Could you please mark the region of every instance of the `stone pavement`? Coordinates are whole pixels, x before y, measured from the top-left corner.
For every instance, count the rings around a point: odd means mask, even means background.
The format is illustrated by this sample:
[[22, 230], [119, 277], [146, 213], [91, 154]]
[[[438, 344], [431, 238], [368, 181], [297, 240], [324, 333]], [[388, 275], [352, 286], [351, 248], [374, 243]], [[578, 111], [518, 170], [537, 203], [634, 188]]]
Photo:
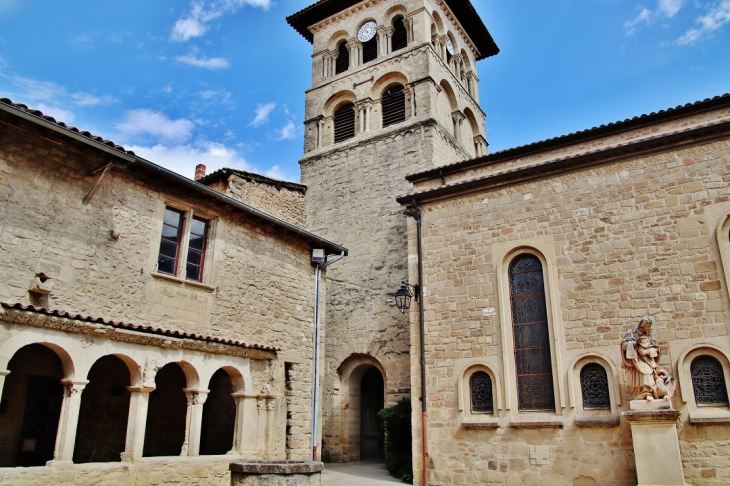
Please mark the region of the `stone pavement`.
[[324, 469], [322, 475], [322, 486], [374, 486], [400, 484], [405, 484], [389, 475], [383, 463], [369, 462], [353, 462], [349, 463], [334, 463], [324, 464]]

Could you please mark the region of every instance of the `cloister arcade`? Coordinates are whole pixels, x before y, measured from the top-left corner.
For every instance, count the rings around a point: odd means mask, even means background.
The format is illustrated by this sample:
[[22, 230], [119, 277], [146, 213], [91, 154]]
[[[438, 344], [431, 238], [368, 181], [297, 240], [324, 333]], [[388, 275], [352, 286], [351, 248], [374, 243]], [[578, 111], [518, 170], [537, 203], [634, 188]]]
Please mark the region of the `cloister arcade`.
[[251, 349], [240, 345], [203, 343], [187, 338], [164, 337], [118, 329], [104, 338], [99, 325], [74, 322], [75, 334], [52, 328], [67, 326], [69, 320], [37, 315], [31, 326], [20, 323], [27, 320], [28, 314], [14, 311], [3, 314], [6, 338], [0, 346], [0, 443], [0, 467], [43, 466], [49, 461], [80, 463], [134, 461], [144, 457], [243, 454], [249, 457], [267, 458], [283, 447], [275, 432], [283, 415], [277, 408], [286, 404], [271, 389], [275, 374], [279, 373], [275, 350]]

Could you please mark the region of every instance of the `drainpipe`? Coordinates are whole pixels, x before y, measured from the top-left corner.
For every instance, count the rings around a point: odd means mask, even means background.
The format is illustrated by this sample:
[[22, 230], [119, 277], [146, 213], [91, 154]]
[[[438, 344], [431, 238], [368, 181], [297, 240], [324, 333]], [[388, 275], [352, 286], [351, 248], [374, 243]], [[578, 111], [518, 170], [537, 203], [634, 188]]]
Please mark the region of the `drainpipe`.
[[427, 434], [427, 401], [426, 378], [425, 349], [425, 331], [423, 290], [424, 286], [423, 277], [422, 250], [422, 221], [420, 209], [414, 198], [413, 203], [413, 209], [408, 209], [404, 212], [407, 216], [411, 216], [416, 220], [417, 236], [418, 270], [419, 324], [420, 350], [421, 399], [422, 413], [422, 463], [423, 477], [422, 482], [423, 486], [429, 486], [429, 458]]
[[312, 412], [311, 447], [312, 452], [311, 461], [317, 461], [318, 416], [320, 363], [320, 289], [321, 271], [328, 266], [342, 259], [345, 255], [345, 250], [336, 258], [328, 262], [322, 264], [318, 263], [315, 267], [315, 289], [314, 312], [313, 361], [312, 394]]

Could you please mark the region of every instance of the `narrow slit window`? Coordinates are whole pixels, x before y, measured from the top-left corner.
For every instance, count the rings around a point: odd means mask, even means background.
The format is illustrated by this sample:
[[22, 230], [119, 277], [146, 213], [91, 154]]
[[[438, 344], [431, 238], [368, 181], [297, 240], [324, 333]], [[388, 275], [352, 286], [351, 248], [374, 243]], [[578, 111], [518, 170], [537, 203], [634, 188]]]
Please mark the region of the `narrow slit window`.
[[338, 55], [336, 60], [335, 73], [339, 74], [348, 70], [349, 66], [349, 51], [346, 43], [342, 42], [338, 47]]
[[402, 85], [392, 87], [385, 91], [382, 97], [382, 107], [383, 127], [385, 127], [405, 121], [405, 95]]
[[164, 218], [158, 260], [158, 272], [168, 274], [175, 275], [177, 270], [177, 266], [179, 254], [181, 228], [184, 220], [183, 213], [174, 209], [166, 208]]
[[581, 368], [580, 377], [583, 407], [584, 409], [603, 410], [610, 410], [610, 399], [608, 379], [606, 371], [600, 364], [595, 363], [591, 363]]
[[371, 39], [363, 44], [363, 63], [366, 63], [376, 59], [378, 52], [378, 47], [377, 36]]
[[354, 105], [351, 103], [347, 103], [335, 111], [334, 116], [334, 142], [336, 143], [355, 137], [355, 116]]
[[472, 413], [493, 413], [494, 407], [493, 403], [492, 382], [491, 378], [488, 373], [482, 371], [478, 371], [471, 375], [470, 382], [471, 408]]
[[407, 47], [407, 32], [403, 18], [398, 18], [393, 21], [394, 32], [391, 39], [391, 49], [393, 52]]
[[203, 267], [205, 259], [206, 244], [209, 226], [208, 221], [193, 216], [190, 232], [186, 269], [186, 280], [201, 281], [203, 274]]
[[728, 395], [722, 365], [717, 359], [711, 356], [699, 356], [692, 361], [690, 368], [692, 383], [696, 404], [699, 406], [728, 406]]
[[509, 266], [509, 278], [514, 340], [514, 349], [517, 379], [518, 407], [520, 411], [554, 411], [555, 407], [551, 356], [542, 264], [536, 256], [527, 254], [516, 257]]

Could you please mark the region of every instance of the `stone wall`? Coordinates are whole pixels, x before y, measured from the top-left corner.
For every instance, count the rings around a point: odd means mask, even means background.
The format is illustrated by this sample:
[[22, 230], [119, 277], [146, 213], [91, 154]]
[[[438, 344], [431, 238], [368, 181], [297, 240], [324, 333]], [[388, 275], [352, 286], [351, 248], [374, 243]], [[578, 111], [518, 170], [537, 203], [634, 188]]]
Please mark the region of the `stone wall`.
[[263, 181], [264, 178], [243, 177], [232, 172], [226, 180], [220, 180], [208, 185], [230, 197], [292, 224], [303, 227], [305, 223], [304, 204], [305, 194], [304, 188], [297, 190], [292, 189], [283, 184], [278, 184], [274, 181]]
[[157, 486], [231, 486], [229, 463], [239, 458], [235, 456], [219, 457], [181, 458], [171, 462], [169, 458], [148, 458], [141, 462], [131, 463], [105, 463], [70, 465], [59, 465], [34, 468], [0, 469], [0, 485], [25, 486], [68, 486], [89, 485], [112, 486], [144, 485]]
[[[630, 425], [618, 417], [628, 408], [629, 397], [620, 365], [619, 344], [624, 333], [636, 326], [641, 316], [650, 315], [664, 353], [660, 364], [686, 380], [672, 401], [682, 413], [678, 427], [685, 477], [692, 485], [721, 485], [730, 481], [727, 445], [730, 434], [728, 407], [714, 408], [713, 424], [692, 419], [686, 383], [690, 363], [680, 361], [689, 349], [713, 349], [730, 356], [730, 300], [722, 269], [723, 252], [717, 242], [728, 238], [726, 230], [720, 230], [730, 214], [730, 140], [726, 138], [707, 141], [698, 140], [640, 156], [628, 156], [588, 169], [574, 169], [421, 203], [423, 227], [429, 438], [433, 484], [636, 485]], [[520, 412], [517, 406], [507, 265], [515, 255], [528, 251], [540, 256], [544, 269], [556, 407], [555, 413]], [[592, 412], [582, 409], [580, 382], [575, 376], [582, 362], [599, 362], [608, 370], [611, 410]], [[477, 366], [489, 371], [494, 379], [494, 414], [479, 415], [470, 413], [467, 372]], [[418, 350], [418, 316], [411, 312], [413, 395], [420, 393]], [[420, 477], [420, 406], [414, 400], [414, 476]], [[415, 224], [409, 220], [411, 279], [416, 279]], [[435, 177], [423, 185], [439, 186]], [[658, 125], [654, 131], [669, 130]], [[499, 166], [486, 169], [497, 173]]]
[[439, 142], [439, 128], [433, 124], [415, 123], [406, 128], [399, 127], [388, 134], [350, 143], [345, 142], [325, 156], [301, 159], [302, 180], [308, 186], [307, 211], [309, 229], [348, 248], [350, 256], [327, 269], [328, 289], [326, 325], [323, 415], [324, 429], [323, 433], [324, 451], [336, 460], [355, 460], [359, 455], [359, 425], [352, 424], [357, 434], [346, 434], [348, 417], [343, 416], [346, 407], [354, 407], [345, 391], [340, 368], [349, 357], [355, 355], [372, 356], [381, 363], [385, 374], [386, 402], [392, 404], [409, 394], [410, 381], [408, 363], [409, 332], [406, 319], [395, 307], [392, 294], [407, 277], [406, 222], [395, 196], [408, 190], [405, 173], [432, 166], [434, 158], [453, 160], [458, 156], [455, 152], [448, 153], [448, 146]]
[[[312, 365], [313, 271], [310, 262], [311, 243], [301, 236], [172, 182], [152, 175], [136, 165], [101, 154], [81, 143], [2, 113], [0, 122], [7, 126], [0, 136], [0, 264], [4, 269], [0, 278], [0, 302], [31, 304], [121, 322], [277, 348], [279, 352], [250, 351], [245, 358], [198, 354], [176, 348], [174, 341], [144, 349], [106, 339], [107, 331], [82, 335], [3, 322], [0, 328], [0, 371], [5, 371], [9, 360], [28, 339], [57, 346], [64, 359], [64, 378], [73, 379], [80, 392], [94, 361], [105, 354], [122, 353], [139, 389], [144, 365], [177, 362], [186, 370], [186, 387], [204, 391], [214, 370], [204, 369], [208, 364], [233, 370], [240, 378], [237, 393], [248, 393], [247, 420], [255, 420], [258, 396], [260, 400], [259, 424], [251, 424], [261, 437], [245, 433], [241, 440], [251, 442], [238, 448], [254, 458], [309, 458], [311, 374], [304, 371]], [[202, 282], [194, 282], [156, 272], [163, 215], [167, 206], [207, 219], [210, 226]], [[51, 294], [41, 304], [28, 291], [41, 271], [50, 277]], [[297, 393], [285, 398], [284, 361], [299, 367]], [[98, 179], [98, 170], [109, 162], [113, 163], [88, 205], [82, 202]], [[287, 442], [285, 435], [287, 418], [300, 426], [296, 440]], [[129, 334], [128, 343], [144, 343], [150, 339]], [[3, 469], [0, 476], [15, 478], [20, 472]], [[76, 472], [64, 470], [62, 477], [74, 482]], [[175, 459], [169, 467], [172, 471], [187, 459]], [[42, 477], [48, 471], [33, 467]], [[0, 374], [0, 391], [5, 376]], [[138, 470], [136, 463], [126, 469]], [[213, 484], [202, 478], [198, 483]]]

